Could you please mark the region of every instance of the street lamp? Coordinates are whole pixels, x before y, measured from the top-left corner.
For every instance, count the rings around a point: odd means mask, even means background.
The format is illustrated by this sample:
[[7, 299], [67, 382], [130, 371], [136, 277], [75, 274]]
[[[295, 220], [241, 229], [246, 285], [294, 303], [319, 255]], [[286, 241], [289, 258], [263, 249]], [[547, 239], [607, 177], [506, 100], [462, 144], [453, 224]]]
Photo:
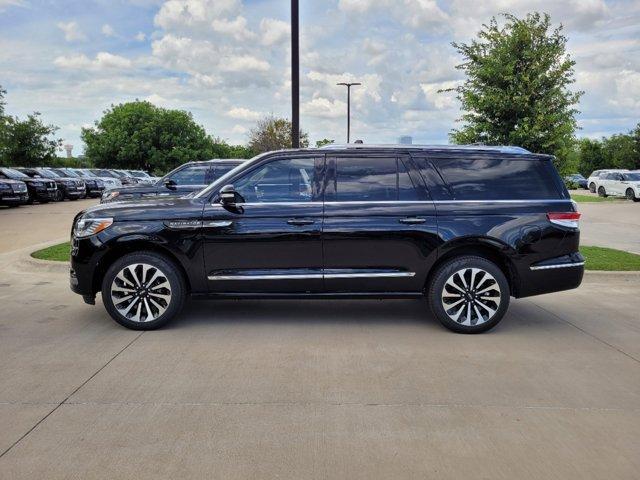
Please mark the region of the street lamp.
[[342, 82], [337, 84], [337, 85], [342, 86], [346, 86], [347, 88], [347, 143], [350, 143], [350, 90], [352, 86], [357, 86], [361, 85], [361, 83], [355, 82], [350, 83]]
[[292, 148], [300, 148], [300, 143], [299, 107], [299, 4], [298, 0], [291, 0], [291, 42], [292, 94]]

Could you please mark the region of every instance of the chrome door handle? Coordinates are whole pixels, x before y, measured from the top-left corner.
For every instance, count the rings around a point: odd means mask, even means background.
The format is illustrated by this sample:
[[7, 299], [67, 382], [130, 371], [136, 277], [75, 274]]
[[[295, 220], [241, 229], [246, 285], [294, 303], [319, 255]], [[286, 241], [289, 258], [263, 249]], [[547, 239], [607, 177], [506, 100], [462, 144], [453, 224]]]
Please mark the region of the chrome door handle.
[[314, 220], [306, 219], [290, 219], [286, 222], [290, 225], [300, 226], [309, 225], [315, 223], [315, 221]]
[[399, 222], [405, 224], [420, 224], [425, 223], [426, 220], [424, 218], [414, 217], [408, 217], [406, 218], [400, 219]]
[[203, 222], [203, 227], [208, 228], [222, 228], [231, 226], [233, 222], [231, 221], [208, 221]]

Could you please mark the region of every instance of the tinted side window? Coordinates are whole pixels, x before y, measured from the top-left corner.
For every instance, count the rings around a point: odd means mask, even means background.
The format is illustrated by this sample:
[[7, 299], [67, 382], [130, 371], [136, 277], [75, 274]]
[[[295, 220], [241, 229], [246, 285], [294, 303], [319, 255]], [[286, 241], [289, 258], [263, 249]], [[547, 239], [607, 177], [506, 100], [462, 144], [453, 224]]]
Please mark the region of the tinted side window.
[[449, 186], [455, 199], [460, 200], [536, 199], [558, 198], [559, 193], [556, 187], [554, 177], [555, 173], [549, 161], [539, 160], [506, 158], [500, 159], [485, 157], [452, 158], [440, 159], [434, 163]]
[[296, 202], [310, 202], [313, 198], [314, 166], [315, 158], [296, 158], [272, 161], [250, 172], [234, 182], [235, 190], [244, 198], [244, 202], [251, 203]]
[[173, 174], [170, 178], [175, 181], [179, 185], [203, 185], [208, 183], [209, 173], [212, 168], [208, 165], [195, 165], [193, 166], [187, 167]]
[[381, 201], [418, 200], [418, 194], [403, 163], [395, 157], [387, 157], [383, 158], [336, 158], [336, 190], [335, 201]]

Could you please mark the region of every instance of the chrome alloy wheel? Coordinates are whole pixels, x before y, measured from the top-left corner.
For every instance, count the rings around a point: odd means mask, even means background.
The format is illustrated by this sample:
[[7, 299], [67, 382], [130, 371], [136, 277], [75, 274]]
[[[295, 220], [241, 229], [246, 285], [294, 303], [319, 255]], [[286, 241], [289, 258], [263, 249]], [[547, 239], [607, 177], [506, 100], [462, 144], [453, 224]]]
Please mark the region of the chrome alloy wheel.
[[112, 302], [117, 311], [125, 318], [134, 322], [148, 322], [156, 319], [162, 315], [168, 308], [172, 298], [170, 284], [165, 274], [155, 266], [143, 263], [135, 263], [125, 267], [114, 277], [110, 290]]
[[501, 291], [497, 281], [490, 273], [478, 268], [464, 268], [453, 273], [445, 283], [441, 295], [442, 305], [446, 314], [454, 321], [465, 326], [476, 326], [487, 322], [494, 316], [500, 305], [501, 297]]

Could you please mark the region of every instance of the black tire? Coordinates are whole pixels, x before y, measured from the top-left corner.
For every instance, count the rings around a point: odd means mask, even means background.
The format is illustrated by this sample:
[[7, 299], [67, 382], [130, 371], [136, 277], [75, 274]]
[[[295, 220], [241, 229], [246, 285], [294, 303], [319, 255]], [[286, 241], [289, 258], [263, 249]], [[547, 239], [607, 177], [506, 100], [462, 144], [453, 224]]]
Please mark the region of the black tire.
[[598, 195], [601, 197], [605, 198], [608, 196], [604, 187], [602, 186], [601, 185], [598, 189]]
[[625, 193], [627, 194], [625, 195], [627, 199], [636, 202], [640, 201], [640, 198], [636, 197], [634, 191], [632, 190], [634, 189], [628, 188]]
[[[445, 327], [457, 333], [474, 334], [485, 332], [499, 323], [508, 309], [510, 298], [510, 290], [508, 282], [500, 268], [488, 259], [481, 257], [466, 255], [446, 261], [436, 270], [428, 287], [427, 294], [431, 312]], [[447, 284], [458, 272], [462, 272], [464, 282], [457, 276], [461, 286], [465, 284], [471, 286], [474, 279], [476, 289], [459, 289], [454, 289], [453, 285]], [[489, 274], [489, 278], [478, 276], [482, 273], [476, 271], [475, 277], [472, 269], [478, 269]], [[462, 318], [462, 322], [452, 318], [451, 313], [458, 314], [458, 319]], [[445, 310], [444, 302], [448, 302], [452, 307]], [[479, 287], [481, 292], [482, 297], [476, 293]], [[462, 305], [461, 309], [457, 309], [456, 303]], [[450, 298], [445, 301], [445, 295]], [[494, 313], [490, 314], [491, 309]]]
[[56, 195], [55, 201], [58, 202], [63, 202], [65, 198], [65, 195], [63, 191], [61, 190], [57, 190]]
[[[138, 252], [125, 255], [116, 261], [108, 270], [103, 279], [102, 286], [102, 300], [107, 311], [116, 322], [127, 328], [135, 330], [151, 330], [156, 329], [164, 325], [177, 315], [183, 307], [187, 291], [185, 281], [179, 268], [170, 260], [164, 256], [153, 252]], [[116, 306], [112, 293], [112, 287], [134, 291], [130, 286], [135, 284], [131, 271], [123, 272], [125, 268], [135, 265], [134, 270], [138, 277], [142, 277], [143, 268], [140, 264], [149, 266], [161, 273], [169, 284], [169, 288], [158, 288], [157, 285], [164, 285], [164, 280], [161, 278], [152, 282], [146, 291], [142, 290], [140, 295], [114, 291], [114, 296], [127, 295], [139, 298], [130, 302], [125, 299]], [[151, 279], [155, 272], [148, 268], [143, 284]], [[151, 308], [151, 314], [146, 313], [145, 301]], [[123, 315], [122, 311], [130, 306], [130, 314]], [[162, 299], [158, 295], [169, 296], [169, 301]], [[124, 274], [118, 280], [113, 282], [120, 273]], [[162, 312], [158, 309], [158, 305], [166, 309]], [[130, 285], [123, 282], [121, 278], [129, 281]], [[158, 302], [154, 306], [152, 299]], [[136, 315], [141, 321], [135, 320]], [[156, 285], [155, 290], [151, 285]]]
[[593, 183], [589, 184], [588, 189], [591, 193], [596, 193], [596, 187], [595, 183], [591, 182]]
[[33, 205], [34, 201], [34, 198], [32, 194], [28, 192], [27, 205]]

